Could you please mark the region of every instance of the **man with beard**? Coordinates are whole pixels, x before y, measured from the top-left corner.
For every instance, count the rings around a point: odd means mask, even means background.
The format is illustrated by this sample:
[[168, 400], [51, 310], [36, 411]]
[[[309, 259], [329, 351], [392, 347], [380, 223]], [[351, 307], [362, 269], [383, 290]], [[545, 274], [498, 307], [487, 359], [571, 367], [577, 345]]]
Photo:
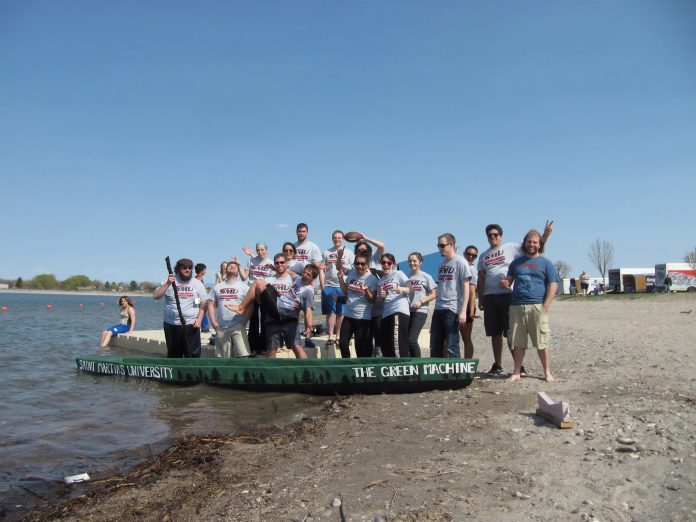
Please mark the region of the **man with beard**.
[[548, 313], [558, 287], [558, 276], [553, 262], [542, 255], [544, 247], [541, 234], [535, 230], [529, 230], [523, 241], [524, 255], [514, 260], [509, 266], [507, 276], [501, 280], [500, 287], [509, 289], [514, 283], [509, 314], [510, 320], [510, 339], [513, 345], [514, 370], [510, 378], [510, 383], [520, 379], [522, 364], [528, 344], [528, 338], [536, 349], [542, 365], [546, 382], [551, 382], [555, 380], [551, 373], [548, 349], [548, 337], [550, 332], [548, 320]]
[[241, 304], [249, 288], [248, 284], [240, 279], [240, 266], [237, 260], [233, 259], [226, 265], [226, 279], [215, 285], [210, 294], [211, 298], [208, 313], [212, 325], [216, 333], [215, 350], [217, 357], [250, 357], [250, 347], [246, 329], [247, 317], [236, 313], [228, 309], [225, 305], [230, 304]]
[[[152, 293], [155, 300], [165, 297], [164, 320], [164, 330], [167, 347], [167, 357], [174, 358], [190, 357], [198, 358], [201, 354], [200, 326], [207, 307], [208, 296], [204, 284], [193, 276], [193, 263], [191, 259], [183, 258], [178, 260], [174, 268], [174, 274], [170, 274], [167, 279]], [[173, 284], [176, 288], [185, 325], [181, 325], [176, 303]]]

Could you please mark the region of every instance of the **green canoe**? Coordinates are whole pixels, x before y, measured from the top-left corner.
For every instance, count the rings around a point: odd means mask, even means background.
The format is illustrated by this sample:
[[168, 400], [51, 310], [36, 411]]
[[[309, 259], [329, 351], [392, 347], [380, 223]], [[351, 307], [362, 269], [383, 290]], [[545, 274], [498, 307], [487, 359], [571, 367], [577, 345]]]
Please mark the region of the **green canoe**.
[[78, 370], [82, 372], [147, 379], [178, 384], [191, 384], [202, 383], [253, 391], [277, 391], [314, 394], [393, 393], [421, 392], [438, 389], [453, 389], [466, 387], [472, 382], [478, 363], [477, 359], [431, 358], [399, 358], [311, 359], [223, 359], [219, 358], [179, 359], [139, 357], [88, 357], [76, 357]]

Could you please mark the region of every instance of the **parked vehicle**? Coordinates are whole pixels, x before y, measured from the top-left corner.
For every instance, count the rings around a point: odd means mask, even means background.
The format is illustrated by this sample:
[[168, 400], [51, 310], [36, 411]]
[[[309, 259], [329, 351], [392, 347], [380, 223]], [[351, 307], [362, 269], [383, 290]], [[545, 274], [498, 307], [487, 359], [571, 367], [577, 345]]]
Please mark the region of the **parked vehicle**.
[[671, 280], [670, 291], [679, 291], [696, 292], [696, 270], [686, 263], [665, 263], [655, 265], [655, 285], [656, 291], [663, 292], [667, 291], [667, 286], [664, 282], [668, 276]]
[[620, 293], [633, 293], [637, 291], [635, 276], [655, 276], [655, 268], [615, 268], [609, 270], [608, 285], [607, 292]]

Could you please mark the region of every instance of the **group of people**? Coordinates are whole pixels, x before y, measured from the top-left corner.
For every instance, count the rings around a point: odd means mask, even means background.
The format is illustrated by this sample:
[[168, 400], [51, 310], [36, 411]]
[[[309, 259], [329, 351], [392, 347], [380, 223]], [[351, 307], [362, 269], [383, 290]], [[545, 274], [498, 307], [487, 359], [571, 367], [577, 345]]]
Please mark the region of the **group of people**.
[[[530, 342], [537, 349], [546, 381], [553, 381], [548, 354], [548, 312], [557, 289], [558, 277], [553, 263], [542, 255], [553, 224], [547, 221], [543, 234], [531, 229], [520, 243], [504, 243], [501, 225], [492, 224], [485, 227], [489, 247], [475, 264], [479, 249], [469, 244], [459, 256], [455, 236], [447, 232], [438, 237], [437, 247], [443, 258], [436, 278], [420, 270], [424, 258], [418, 251], [408, 255], [409, 274], [398, 270], [394, 256], [386, 251], [383, 243], [358, 232], [354, 248], [349, 247], [341, 230], [332, 233], [332, 246], [323, 251], [308, 238], [309, 227], [303, 222], [296, 226], [297, 242], [285, 242], [281, 252], [269, 257], [266, 243], [257, 242], [254, 255], [250, 247], [242, 249], [249, 259], [245, 266], [235, 257], [221, 264], [214, 288], [208, 294], [202, 282], [192, 276], [193, 262], [189, 259], [180, 259], [165, 282], [154, 291], [154, 299], [165, 298], [164, 327], [169, 357], [200, 357], [200, 327], [207, 312], [216, 334], [216, 354], [221, 357], [244, 357], [264, 353], [273, 358], [280, 349], [291, 348], [299, 359], [306, 357], [300, 335], [309, 343], [314, 327], [314, 285], [319, 282], [328, 337], [327, 346], [338, 346], [343, 357], [350, 357], [349, 342], [354, 338], [357, 357], [421, 357], [418, 336], [425, 324], [431, 301], [434, 305], [430, 331], [430, 357], [460, 357], [460, 337], [464, 344], [464, 357], [473, 358], [472, 326], [478, 310], [482, 310], [486, 335], [490, 337], [495, 360], [488, 374], [503, 375], [502, 350], [505, 337], [513, 354], [514, 368], [509, 380], [514, 381], [525, 375], [523, 359]], [[304, 328], [298, 333], [301, 313], [304, 317]]]

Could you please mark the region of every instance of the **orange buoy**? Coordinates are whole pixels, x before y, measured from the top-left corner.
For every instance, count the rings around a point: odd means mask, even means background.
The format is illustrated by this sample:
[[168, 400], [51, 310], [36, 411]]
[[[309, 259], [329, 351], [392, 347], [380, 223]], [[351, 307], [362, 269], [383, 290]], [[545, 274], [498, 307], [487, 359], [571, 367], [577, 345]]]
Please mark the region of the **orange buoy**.
[[84, 306], [84, 304], [80, 303], [79, 306], [81, 308], [85, 307]]
[[46, 304], [46, 308], [48, 309], [52, 309], [53, 305], [49, 303], [50, 304]]
[[0, 310], [3, 311], [8, 311], [9, 309], [9, 307], [7, 306], [2, 306], [1, 308], [0, 306]]

